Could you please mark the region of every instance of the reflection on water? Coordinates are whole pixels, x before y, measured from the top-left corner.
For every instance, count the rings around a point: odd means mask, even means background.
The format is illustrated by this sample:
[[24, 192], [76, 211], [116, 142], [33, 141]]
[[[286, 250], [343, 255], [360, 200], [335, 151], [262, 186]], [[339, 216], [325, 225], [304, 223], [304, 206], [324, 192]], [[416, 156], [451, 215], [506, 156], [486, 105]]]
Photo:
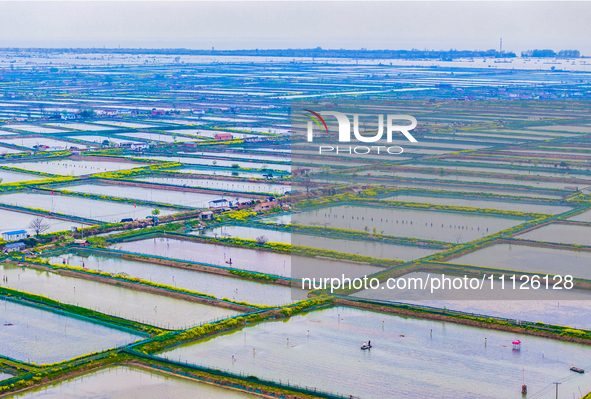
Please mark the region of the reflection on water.
[[[145, 206], [97, 200], [85, 198], [56, 195], [29, 193], [16, 193], [14, 194], [6, 194], [0, 196], [0, 203], [25, 207], [41, 209], [76, 216], [109, 222], [118, 222], [123, 218], [138, 218], [142, 219], [149, 215], [154, 208]], [[160, 209], [162, 217], [179, 211], [168, 209]], [[71, 226], [75, 222], [66, 222]]]
[[458, 243], [465, 243], [522, 223], [520, 220], [488, 216], [472, 215], [438, 211], [425, 211], [410, 209], [387, 209], [346, 205], [327, 208], [305, 212], [292, 216], [292, 222], [308, 225], [315, 225], [381, 233], [389, 235], [427, 239]]
[[74, 266], [84, 266], [89, 269], [105, 271], [111, 273], [125, 273], [131, 276], [163, 284], [171, 285], [195, 291], [214, 295], [218, 298], [227, 298], [238, 301], [244, 301], [255, 304], [274, 305], [284, 305], [292, 302], [290, 287], [259, 283], [246, 280], [187, 270], [128, 260], [86, 254], [82, 253], [70, 253], [48, 258], [51, 263], [60, 264], [65, 260], [67, 264]]
[[558, 214], [571, 210], [572, 207], [543, 204], [534, 204], [517, 200], [513, 202], [509, 201], [499, 201], [480, 199], [472, 199], [452, 197], [434, 197], [424, 196], [402, 195], [398, 195], [387, 198], [383, 198], [389, 200], [424, 203], [460, 206], [465, 206], [483, 208], [490, 208], [495, 209], [537, 213]]
[[99, 324], [81, 320], [31, 306], [4, 300], [0, 300], [0, 354], [24, 361], [40, 364], [57, 362], [90, 353], [124, 345], [135, 341], [144, 337]]
[[11, 288], [52, 298], [61, 302], [79, 306], [124, 318], [138, 321], [165, 328], [180, 328], [235, 315], [239, 313], [231, 310], [134, 290], [113, 285], [25, 268], [11, 267], [5, 265], [0, 267], [0, 274], [7, 276], [9, 282], [2, 285]]
[[248, 239], [255, 239], [260, 236], [265, 236], [269, 242], [278, 242], [331, 250], [341, 252], [361, 255], [384, 259], [395, 259], [407, 261], [424, 257], [440, 251], [432, 249], [408, 245], [400, 245], [364, 240], [353, 240], [330, 238], [323, 236], [299, 234], [276, 230], [241, 226], [223, 226], [202, 230], [193, 234], [204, 234], [208, 236], [227, 237], [236, 237]]
[[135, 241], [117, 243], [113, 247], [127, 251], [191, 261], [252, 271], [284, 276], [289, 276], [291, 268], [291, 258], [288, 254], [274, 253], [267, 251], [226, 246], [160, 237]]
[[[36, 217], [30, 214], [0, 209], [0, 232], [12, 231], [21, 229], [26, 230], [31, 234], [35, 234], [29, 227], [31, 221]], [[70, 229], [74, 222], [49, 218], [43, 218], [48, 223], [50, 227], [47, 231], [47, 233], [66, 230]]]
[[517, 236], [516, 238], [539, 241], [559, 243], [565, 243], [591, 246], [591, 226], [561, 225], [563, 224], [550, 224]]
[[113, 366], [45, 386], [29, 390], [23, 393], [7, 396], [11, 398], [21, 398], [32, 399], [36, 398], [53, 399], [93, 399], [97, 398], [106, 399], [160, 399], [164, 398], [187, 399], [199, 398], [208, 399], [227, 398], [231, 399], [254, 398], [254, 396], [177, 377], [162, 374], [128, 366]]
[[591, 252], [573, 251], [539, 247], [532, 247], [521, 245], [497, 244], [459, 257], [451, 260], [452, 263], [466, 264], [499, 269], [550, 274], [570, 275], [581, 278], [591, 279]]
[[[146, 164], [138, 163], [122, 162], [83, 161], [71, 160], [67, 160], [33, 162], [13, 163], [4, 164], [7, 166], [42, 172], [61, 175], [70, 175], [79, 176], [106, 172], [111, 171], [124, 170], [146, 166]], [[28, 139], [35, 145], [37, 139]], [[73, 145], [82, 148], [86, 148], [78, 143]], [[22, 139], [16, 139], [20, 141]]]
[[[228, 369], [233, 373], [243, 372], [263, 378], [315, 387], [348, 395], [358, 395], [364, 398], [521, 398], [521, 386], [523, 377], [531, 395], [561, 380], [560, 390], [570, 396], [580, 388], [584, 392], [591, 390], [591, 374], [575, 374], [568, 369], [572, 365], [588, 366], [591, 350], [585, 346], [511, 333], [487, 330], [436, 321], [406, 318], [348, 308], [333, 308], [291, 318], [287, 321], [262, 323], [231, 334], [220, 336], [203, 343], [194, 343], [171, 350], [160, 355], [217, 368]], [[369, 351], [360, 351], [360, 344], [372, 340], [373, 348]], [[516, 339], [522, 340], [521, 351], [513, 351], [511, 342]], [[232, 362], [232, 355], [238, 360]]]
[[[114, 244], [114, 248], [126, 251], [205, 263], [251, 271], [296, 278], [309, 277], [308, 271], [313, 270], [317, 273], [316, 276], [327, 277], [340, 276], [343, 271], [351, 278], [373, 273], [382, 269], [374, 266], [351, 264], [336, 260], [315, 258], [258, 250], [195, 242], [161, 237]], [[297, 267], [292, 268], [292, 261]]]
[[[414, 278], [419, 278], [423, 281], [427, 281], [428, 273], [424, 272], [414, 272], [402, 276], [408, 282], [407, 289], [388, 289], [386, 282], [376, 289], [368, 289], [353, 294], [354, 297], [402, 303], [406, 303], [483, 315], [519, 320], [580, 328], [591, 329], [591, 292], [586, 290], [560, 291], [550, 289], [546, 290], [542, 284], [539, 290], [513, 290], [508, 283], [505, 290], [501, 289], [501, 283], [496, 281], [491, 291], [488, 279], [482, 289], [468, 291], [448, 289], [431, 292], [428, 283], [426, 289], [416, 289], [409, 281]], [[441, 279], [441, 273], [434, 273], [432, 277]], [[446, 277], [456, 278], [457, 276], [446, 275]]]
[[[202, 208], [207, 208], [210, 201], [222, 198], [224, 196], [178, 191], [173, 191], [164, 189], [137, 187], [108, 185], [81, 184], [63, 188], [67, 190], [76, 192], [119, 197], [123, 195], [127, 198], [161, 203]], [[240, 200], [242, 203], [248, 199], [233, 196], [225, 196], [226, 199], [232, 201]]]
[[249, 192], [260, 192], [267, 193], [282, 194], [290, 190], [290, 186], [286, 185], [253, 182], [233, 181], [210, 179], [182, 178], [154, 177], [148, 177], [136, 180], [143, 181], [180, 186], [199, 187], [204, 187], [223, 190]]

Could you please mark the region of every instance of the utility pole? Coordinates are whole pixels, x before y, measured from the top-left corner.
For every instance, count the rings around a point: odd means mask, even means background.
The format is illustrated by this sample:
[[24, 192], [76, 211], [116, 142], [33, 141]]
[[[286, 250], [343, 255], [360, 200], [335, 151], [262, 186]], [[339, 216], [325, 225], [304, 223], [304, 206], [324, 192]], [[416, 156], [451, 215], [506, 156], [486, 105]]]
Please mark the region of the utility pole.
[[553, 384], [557, 385], [556, 386], [556, 399], [558, 399], [558, 385], [562, 383], [559, 382], [554, 382]]

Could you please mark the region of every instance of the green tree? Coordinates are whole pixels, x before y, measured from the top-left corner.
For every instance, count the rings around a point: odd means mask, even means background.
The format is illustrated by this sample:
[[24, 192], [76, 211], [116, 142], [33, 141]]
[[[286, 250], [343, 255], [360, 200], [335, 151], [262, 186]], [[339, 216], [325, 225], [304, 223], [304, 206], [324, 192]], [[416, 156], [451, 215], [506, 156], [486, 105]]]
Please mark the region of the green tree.
[[154, 208], [156, 209], [152, 210], [152, 215], [156, 216], [160, 214], [160, 212], [159, 208]]

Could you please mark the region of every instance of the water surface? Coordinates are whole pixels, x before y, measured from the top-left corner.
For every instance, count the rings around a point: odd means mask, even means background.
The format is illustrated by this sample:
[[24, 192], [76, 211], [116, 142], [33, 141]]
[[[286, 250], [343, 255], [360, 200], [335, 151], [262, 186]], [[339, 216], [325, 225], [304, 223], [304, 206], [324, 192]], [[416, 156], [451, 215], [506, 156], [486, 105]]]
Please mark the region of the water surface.
[[0, 299], [0, 354], [24, 361], [38, 364], [53, 363], [90, 353], [124, 345], [144, 338], [139, 335], [112, 328], [105, 325], [82, 320], [35, 307]]
[[236, 315], [240, 313], [232, 310], [135, 290], [118, 286], [31, 269], [4, 265], [0, 267], [0, 274], [8, 277], [8, 282], [1, 285], [18, 290], [48, 297], [63, 303], [71, 304], [108, 314], [165, 328], [182, 328]]
[[[548, 387], [557, 379], [563, 382], [560, 388], [569, 397], [580, 388], [584, 392], [591, 390], [591, 374], [574, 374], [568, 369], [572, 365], [588, 366], [591, 349], [584, 346], [517, 334], [494, 331], [435, 321], [405, 318], [349, 308], [334, 308], [293, 317], [288, 321], [266, 322], [208, 340], [183, 346], [164, 352], [161, 356], [236, 372], [243, 372], [263, 378], [315, 387], [347, 395], [358, 395], [364, 398], [521, 398], [521, 384], [524, 376], [530, 395]], [[369, 351], [360, 351], [360, 345], [370, 339], [374, 347]], [[521, 351], [513, 351], [511, 342], [516, 339], [522, 340]], [[553, 398], [552, 393], [542, 398]]]
[[8, 396], [8, 398], [15, 398], [34, 399], [38, 398], [51, 399], [160, 399], [166, 398], [185, 399], [201, 398], [206, 399], [224, 399], [256, 398], [251, 395], [173, 376], [158, 373], [134, 367], [124, 366], [114, 366], [95, 371], [44, 386], [32, 389], [25, 392]]

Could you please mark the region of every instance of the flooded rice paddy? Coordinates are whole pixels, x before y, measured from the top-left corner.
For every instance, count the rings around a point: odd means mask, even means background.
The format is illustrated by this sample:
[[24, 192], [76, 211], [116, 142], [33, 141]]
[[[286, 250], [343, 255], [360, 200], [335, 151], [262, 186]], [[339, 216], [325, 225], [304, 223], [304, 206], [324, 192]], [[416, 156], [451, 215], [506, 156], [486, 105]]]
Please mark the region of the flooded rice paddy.
[[18, 290], [48, 297], [61, 302], [76, 305], [108, 314], [165, 328], [181, 328], [236, 315], [238, 312], [223, 308], [211, 306], [169, 297], [79, 278], [64, 276], [54, 273], [27, 268], [14, 267], [3, 265], [0, 269], [0, 274], [8, 276], [8, 282], [2, 285]]
[[[406, 397], [469, 398], [521, 398], [521, 385], [524, 376], [530, 395], [552, 386], [552, 381], [562, 380], [561, 391], [569, 393], [591, 390], [591, 375], [573, 373], [568, 369], [572, 364], [589, 365], [589, 347], [518, 334], [487, 330], [443, 322], [406, 318], [348, 308], [333, 308], [293, 317], [288, 321], [262, 323], [245, 329], [201, 342], [189, 344], [164, 352], [160, 356], [235, 372], [242, 372], [262, 378], [314, 387], [325, 390], [355, 395], [365, 398]], [[521, 351], [512, 351], [511, 340], [522, 339]], [[373, 348], [369, 351], [359, 350], [360, 344], [372, 340]]]
[[65, 360], [92, 352], [104, 350], [134, 342], [142, 338], [139, 334], [134, 334], [99, 324], [16, 302], [8, 301], [2, 298], [0, 302], [0, 354], [24, 361], [38, 364], [53, 363]]

